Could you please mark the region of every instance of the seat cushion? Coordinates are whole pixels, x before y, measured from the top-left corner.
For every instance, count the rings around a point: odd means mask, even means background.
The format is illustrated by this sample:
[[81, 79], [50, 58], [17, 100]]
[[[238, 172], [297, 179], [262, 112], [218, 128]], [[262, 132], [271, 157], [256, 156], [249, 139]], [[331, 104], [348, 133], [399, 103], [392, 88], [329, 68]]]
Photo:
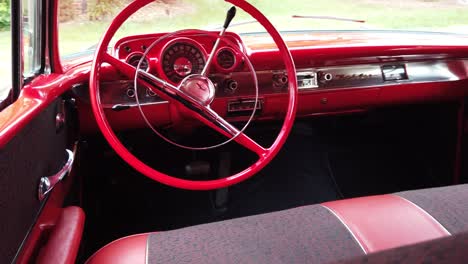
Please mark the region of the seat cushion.
[[450, 233], [437, 221], [426, 212], [414, 204], [399, 196], [395, 195], [379, 195], [324, 203], [323, 205], [333, 211], [336, 215], [355, 237], [366, 253], [370, 253], [438, 238], [450, 235]]
[[[438, 221], [438, 214], [430, 215], [431, 211], [437, 212], [434, 208], [443, 207], [444, 212], [450, 213], [456, 211], [457, 223], [468, 221], [468, 203], [459, 204], [452, 195], [439, 195], [443, 193], [450, 193], [452, 188], [466, 196], [468, 185], [455, 186], [343, 200], [296, 208], [288, 210], [218, 222], [169, 231], [133, 236], [118, 240], [104, 247], [89, 259], [87, 263], [307, 263], [322, 263], [338, 261], [403, 246], [449, 236], [450, 233], [444, 225], [447, 221]], [[451, 232], [468, 231], [465, 225], [459, 224], [456, 228], [450, 227]], [[432, 201], [425, 204], [426, 199]]]
[[468, 230], [468, 185], [456, 185], [442, 188], [434, 188], [415, 191], [409, 191], [397, 193], [396, 195], [400, 196], [414, 203], [423, 209], [436, 219], [451, 233], [457, 233]]
[[[363, 251], [343, 224], [327, 209], [320, 204], [283, 211], [241, 218], [180, 229], [171, 231], [154, 233], [142, 236], [133, 236], [118, 240], [106, 246], [91, 257], [88, 263], [143, 263], [147, 257], [149, 263], [219, 263], [221, 259], [227, 263], [252, 262], [264, 262], [277, 263], [285, 261], [303, 263], [309, 259], [315, 259], [321, 262], [327, 262], [335, 259], [339, 255], [345, 258], [361, 255]], [[147, 246], [146, 255], [141, 254]], [[142, 242], [147, 239], [147, 244]], [[139, 251], [132, 248], [138, 247]]]
[[143, 263], [147, 263], [147, 243], [149, 234], [138, 234], [136, 235], [128, 236], [114, 241], [108, 244], [95, 253], [86, 263], [108, 263], [119, 264], [136, 263], [134, 264]]
[[[278, 212], [236, 219], [150, 235], [148, 243], [148, 258], [151, 263], [217, 263], [221, 261], [227, 263], [244, 263], [248, 262], [261, 263], [306, 263], [312, 259], [318, 262], [327, 262], [333, 260], [338, 256], [345, 258], [361, 255], [363, 251], [343, 224], [328, 210], [324, 206], [315, 205]], [[174, 252], [175, 248], [178, 253], [174, 254], [168, 252]]]

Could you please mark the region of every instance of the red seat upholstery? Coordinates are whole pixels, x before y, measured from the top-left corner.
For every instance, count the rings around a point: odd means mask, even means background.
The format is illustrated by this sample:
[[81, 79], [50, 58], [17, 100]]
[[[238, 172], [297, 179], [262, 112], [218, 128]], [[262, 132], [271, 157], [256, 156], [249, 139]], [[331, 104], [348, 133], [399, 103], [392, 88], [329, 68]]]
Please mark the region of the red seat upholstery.
[[170, 231], [131, 236], [114, 241], [97, 252], [89, 259], [88, 263], [220, 263], [317, 263], [338, 261], [403, 246], [445, 237], [468, 230], [468, 203], [462, 201], [468, 201], [468, 185], [454, 186], [343, 200], [308, 206], [282, 211], [196, 226]]

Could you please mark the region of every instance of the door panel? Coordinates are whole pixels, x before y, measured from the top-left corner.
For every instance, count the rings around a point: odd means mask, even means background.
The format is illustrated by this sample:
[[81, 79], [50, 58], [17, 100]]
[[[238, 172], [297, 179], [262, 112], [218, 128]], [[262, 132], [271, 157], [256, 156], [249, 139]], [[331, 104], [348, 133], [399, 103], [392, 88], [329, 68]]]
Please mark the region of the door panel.
[[56, 114], [62, 110], [62, 101], [59, 97], [42, 112], [38, 115], [8, 142], [5, 146], [0, 149], [0, 214], [2, 218], [0, 228], [1, 239], [0, 240], [0, 263], [7, 263], [11, 261], [34, 222], [42, 205], [47, 199], [40, 203], [38, 197], [38, 185], [41, 177], [55, 174], [63, 165], [67, 157], [65, 150], [69, 141], [68, 134], [69, 129], [66, 125], [57, 131], [56, 126]]

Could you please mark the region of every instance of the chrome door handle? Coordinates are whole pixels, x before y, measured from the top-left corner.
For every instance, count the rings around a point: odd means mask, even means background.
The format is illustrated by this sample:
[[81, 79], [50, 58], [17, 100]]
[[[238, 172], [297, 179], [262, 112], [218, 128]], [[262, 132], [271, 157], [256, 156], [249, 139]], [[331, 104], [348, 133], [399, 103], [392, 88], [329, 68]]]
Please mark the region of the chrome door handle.
[[40, 180], [38, 191], [38, 197], [40, 201], [44, 199], [47, 194], [53, 189], [58, 182], [60, 182], [71, 169], [74, 161], [74, 159], [75, 153], [68, 149], [66, 149], [68, 156], [67, 162], [64, 165], [60, 171], [55, 174], [51, 176], [46, 177], [42, 177]]

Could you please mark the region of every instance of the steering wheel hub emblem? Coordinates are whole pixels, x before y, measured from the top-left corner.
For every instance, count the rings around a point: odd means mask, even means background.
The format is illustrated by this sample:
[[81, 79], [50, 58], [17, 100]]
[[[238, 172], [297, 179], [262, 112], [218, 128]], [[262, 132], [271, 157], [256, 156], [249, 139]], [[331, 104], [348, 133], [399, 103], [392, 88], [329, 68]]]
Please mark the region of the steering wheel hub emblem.
[[214, 100], [215, 94], [215, 87], [210, 79], [202, 75], [191, 75], [185, 78], [181, 83], [179, 89], [183, 92], [187, 94], [194, 99], [199, 103], [204, 106], [208, 106]]

